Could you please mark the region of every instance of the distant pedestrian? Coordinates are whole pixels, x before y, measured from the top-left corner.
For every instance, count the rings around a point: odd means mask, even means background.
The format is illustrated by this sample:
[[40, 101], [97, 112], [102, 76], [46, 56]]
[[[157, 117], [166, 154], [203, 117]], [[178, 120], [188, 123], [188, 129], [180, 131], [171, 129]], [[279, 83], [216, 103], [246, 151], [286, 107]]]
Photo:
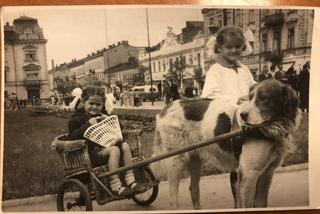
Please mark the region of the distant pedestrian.
[[172, 97], [172, 99], [173, 101], [179, 99], [180, 99], [180, 97], [178, 85], [176, 80], [172, 80], [171, 86], [170, 89]]
[[171, 94], [171, 89], [168, 81], [166, 80], [165, 80], [163, 85], [163, 89], [164, 93], [163, 92], [165, 101], [166, 104], [170, 103], [171, 97], [172, 97]]
[[291, 67], [287, 70], [286, 74], [287, 72], [287, 82], [292, 88], [296, 93], [298, 90], [298, 77], [296, 71], [293, 67]]
[[275, 70], [275, 66], [273, 65], [272, 65], [270, 67], [270, 73], [272, 78], [275, 78], [275, 72], [276, 74]]
[[263, 67], [262, 73], [258, 76], [258, 80], [259, 82], [267, 79], [272, 78], [272, 75], [269, 73], [268, 68], [266, 65]]
[[278, 65], [279, 70], [275, 73], [275, 79], [276, 79], [284, 83], [287, 83], [287, 75], [285, 71], [284, 72], [283, 67], [282, 65]]
[[15, 93], [12, 93], [11, 99], [12, 105], [12, 110], [14, 110], [15, 112], [16, 108], [19, 110], [21, 110], [18, 97], [17, 96]]
[[310, 67], [310, 61], [309, 61], [303, 65], [303, 68], [300, 73], [298, 79], [298, 86], [300, 97], [300, 102], [301, 110], [304, 112], [308, 112], [309, 110], [309, 87], [310, 75], [309, 71]]
[[55, 106], [55, 99], [53, 95], [50, 97], [51, 105], [54, 106]]

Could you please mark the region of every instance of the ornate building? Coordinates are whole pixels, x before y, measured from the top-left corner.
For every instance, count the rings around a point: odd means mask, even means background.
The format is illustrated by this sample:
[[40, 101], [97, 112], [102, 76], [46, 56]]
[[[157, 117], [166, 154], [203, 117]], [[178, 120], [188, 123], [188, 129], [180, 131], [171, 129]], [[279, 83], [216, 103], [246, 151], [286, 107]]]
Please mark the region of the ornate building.
[[299, 70], [305, 62], [310, 60], [311, 54], [311, 48], [314, 11], [310, 9], [302, 10], [276, 9], [211, 9], [207, 8], [202, 10], [204, 22], [204, 32], [206, 35], [206, 41], [208, 41], [211, 33], [209, 29], [220, 28], [227, 25], [236, 25], [242, 28], [245, 33], [251, 30], [254, 40], [252, 44], [253, 48], [252, 54], [243, 57], [242, 61], [249, 67], [253, 74], [259, 75], [264, 65], [270, 66], [272, 64], [282, 64], [285, 70], [290, 66], [294, 64], [295, 69], [299, 71]]
[[4, 26], [5, 56], [5, 94], [9, 94], [16, 93], [19, 99], [25, 100], [30, 99], [34, 96], [41, 99], [48, 98], [50, 94], [48, 78], [47, 65], [46, 46], [47, 40], [44, 38], [43, 31], [38, 24], [37, 19], [31, 18], [26, 16], [22, 16], [19, 18], [15, 19], [12, 26], [8, 23]]
[[[204, 54], [205, 36], [203, 33], [203, 22], [199, 21], [187, 21], [186, 26], [178, 36], [174, 34], [171, 27], [168, 27], [167, 37], [157, 45], [151, 48], [150, 57], [152, 78], [154, 85], [161, 85], [168, 75], [171, 68], [173, 68], [175, 63], [183, 61], [184, 67], [180, 72], [180, 85], [183, 90], [188, 87], [198, 87], [195, 77], [194, 69], [198, 68], [204, 69]], [[141, 51], [139, 55], [139, 65], [149, 68], [149, 59], [149, 55], [147, 51]], [[146, 82], [150, 83], [151, 78], [149, 69], [147, 69], [145, 76]]]

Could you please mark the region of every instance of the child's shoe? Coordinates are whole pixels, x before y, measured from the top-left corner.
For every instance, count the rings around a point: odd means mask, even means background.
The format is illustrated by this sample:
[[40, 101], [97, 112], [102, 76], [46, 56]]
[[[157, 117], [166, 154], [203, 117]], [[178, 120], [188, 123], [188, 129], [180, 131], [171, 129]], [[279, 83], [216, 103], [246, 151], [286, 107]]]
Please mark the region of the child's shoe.
[[135, 181], [132, 182], [132, 183], [128, 185], [130, 189], [134, 192], [138, 192], [141, 191], [142, 186], [138, 183]]
[[134, 191], [130, 188], [125, 187], [121, 186], [116, 189], [112, 190], [112, 191], [115, 195], [122, 196], [127, 196], [132, 194], [133, 192]]

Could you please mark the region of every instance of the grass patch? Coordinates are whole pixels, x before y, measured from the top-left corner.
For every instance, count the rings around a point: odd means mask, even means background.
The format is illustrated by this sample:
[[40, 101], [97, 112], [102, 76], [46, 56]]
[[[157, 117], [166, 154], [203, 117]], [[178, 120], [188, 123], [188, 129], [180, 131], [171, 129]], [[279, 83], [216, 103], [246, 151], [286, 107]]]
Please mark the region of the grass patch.
[[[18, 112], [5, 112], [4, 125], [4, 157], [3, 180], [3, 200], [33, 196], [38, 195], [57, 193], [58, 188], [64, 178], [64, 174], [61, 161], [57, 153], [50, 149], [51, 142], [57, 136], [67, 132], [67, 124], [68, 118], [52, 116], [36, 117], [31, 117], [30, 112], [24, 111]], [[304, 163], [308, 162], [308, 116], [304, 114], [301, 127], [294, 137], [297, 143], [298, 147], [297, 151], [293, 154], [289, 155], [285, 161], [284, 165]], [[142, 137], [142, 154], [146, 157], [150, 157], [152, 152], [153, 131], [144, 131]], [[204, 174], [210, 174], [217, 173], [217, 170], [213, 168], [206, 168]], [[150, 117], [149, 112], [146, 116]], [[131, 122], [136, 124], [136, 121]], [[125, 111], [120, 113], [126, 113]], [[151, 114], [155, 114], [153, 111]]]

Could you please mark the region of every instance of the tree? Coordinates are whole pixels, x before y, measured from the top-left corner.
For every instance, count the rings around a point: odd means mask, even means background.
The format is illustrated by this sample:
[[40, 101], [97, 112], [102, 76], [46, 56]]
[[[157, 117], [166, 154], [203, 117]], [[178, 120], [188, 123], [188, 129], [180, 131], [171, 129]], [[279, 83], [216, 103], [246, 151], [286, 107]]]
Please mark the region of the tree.
[[133, 74], [132, 79], [132, 84], [135, 85], [144, 85], [145, 83], [145, 73], [147, 70], [147, 68], [143, 65], [142, 64], [139, 68], [137, 73]]
[[56, 86], [55, 89], [56, 90], [61, 94], [65, 102], [67, 101], [67, 100], [71, 95], [72, 90], [75, 88], [80, 86], [75, 80], [74, 78], [65, 77], [65, 78], [56, 77], [54, 80], [56, 82]]
[[201, 90], [203, 88], [204, 82], [204, 78], [203, 71], [201, 67], [194, 67], [193, 69], [194, 73], [194, 77], [197, 82], [200, 86]]
[[173, 64], [170, 64], [167, 77], [171, 80], [174, 80], [178, 82], [180, 88], [181, 86], [182, 88], [182, 83], [184, 75], [185, 74], [183, 74], [186, 67], [186, 65], [185, 61], [181, 55]]

